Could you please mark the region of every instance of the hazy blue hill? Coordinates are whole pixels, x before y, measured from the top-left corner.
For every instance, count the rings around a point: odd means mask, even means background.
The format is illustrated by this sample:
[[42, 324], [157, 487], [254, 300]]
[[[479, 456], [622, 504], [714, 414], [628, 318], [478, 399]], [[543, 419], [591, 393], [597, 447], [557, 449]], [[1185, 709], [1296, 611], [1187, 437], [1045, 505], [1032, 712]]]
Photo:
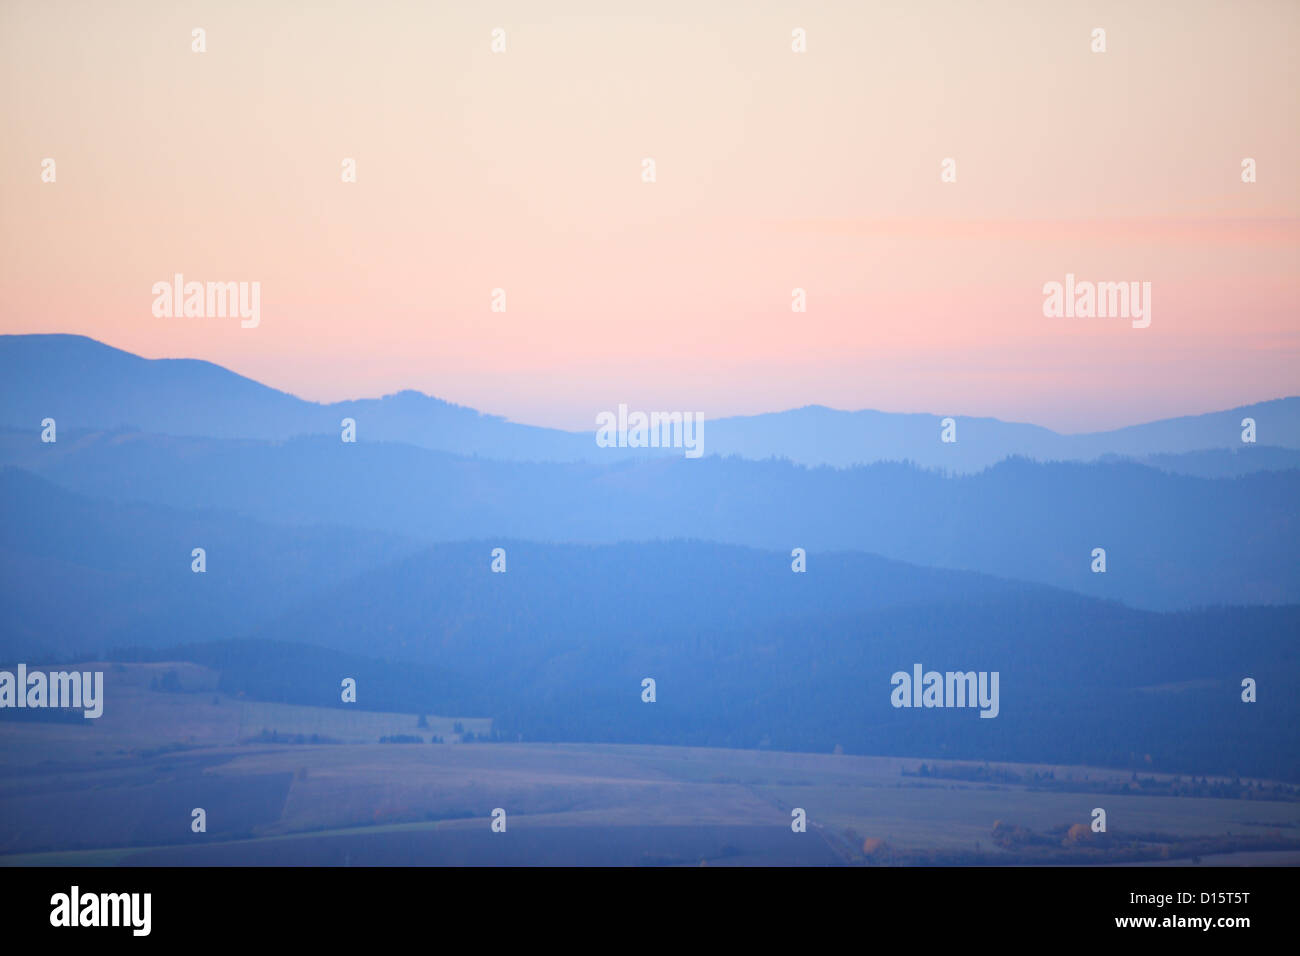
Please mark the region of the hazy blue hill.
[[[792, 573], [788, 552], [683, 540], [600, 545], [542, 544], [504, 538], [440, 544], [416, 551], [396, 537], [328, 528], [285, 528], [204, 509], [192, 512], [82, 498], [15, 469], [0, 472], [3, 502], [0, 658], [10, 660], [142, 645], [221, 668], [226, 690], [299, 703], [332, 703], [342, 669], [365, 680], [367, 708], [465, 712], [491, 717], [508, 738], [665, 743], [896, 754], [1141, 766], [1145, 769], [1300, 777], [1294, 743], [1300, 607], [1232, 608], [1158, 615], [1048, 587], [967, 572], [927, 569], [862, 553], [811, 551], [807, 574]], [[927, 669], [999, 671], [1001, 714], [989, 721], [972, 710], [902, 710], [889, 706], [890, 674], [920, 661]], [[1238, 685], [1245, 675], [1260, 680], [1260, 703], [1241, 704]], [[208, 550], [208, 573], [190, 572], [189, 549], [200, 539]], [[659, 683], [654, 706], [639, 700], [644, 676]], [[506, 548], [507, 573], [491, 572], [491, 548]]]
[[[843, 411], [817, 406], [747, 417], [726, 418], [705, 423], [707, 453], [755, 458], [784, 457], [803, 464], [845, 466], [884, 460], [906, 460], [960, 472], [977, 471], [1012, 455], [1044, 461], [1063, 460], [1091, 461], [1107, 455], [1141, 458], [1152, 455], [1166, 456], [1210, 450], [1236, 451], [1251, 448], [1241, 442], [1241, 421], [1248, 416], [1257, 419], [1257, 443], [1293, 450], [1300, 449], [1300, 397], [1289, 397], [1211, 413], [1152, 422], [1110, 431], [1064, 435], [1039, 426], [955, 414], [903, 414], [874, 411]], [[943, 418], [955, 419], [957, 442], [945, 444], [940, 441]], [[1248, 465], [1268, 466], [1261, 458], [1248, 457], [1236, 460], [1238, 474]]]
[[1133, 456], [1166, 455], [1210, 449], [1243, 449], [1241, 421], [1247, 417], [1255, 418], [1257, 426], [1257, 441], [1262, 444], [1292, 449], [1300, 448], [1300, 397], [1292, 396], [1199, 415], [1178, 417], [1109, 431], [1070, 436], [1083, 457], [1093, 458], [1109, 453]]
[[[405, 445], [309, 437], [281, 443], [162, 437], [133, 433], [66, 434], [56, 445], [42, 445], [30, 431], [0, 431], [0, 463], [20, 465], [79, 492], [122, 501], [147, 501], [174, 508], [213, 508], [281, 524], [346, 526], [439, 541], [499, 537], [578, 542], [694, 538], [783, 551], [803, 546], [814, 564], [826, 550], [864, 551], [921, 565], [969, 570], [1054, 585], [1155, 610], [1221, 604], [1293, 603], [1300, 600], [1300, 471], [1264, 472], [1213, 480], [1178, 474], [1129, 462], [1043, 464], [1015, 458], [974, 475], [950, 478], [903, 464], [882, 463], [855, 469], [806, 468], [782, 461], [664, 459], [608, 465], [501, 462], [459, 457]], [[1091, 551], [1098, 546], [1107, 550], [1107, 573], [1091, 573]]]
[[781, 458], [808, 465], [850, 466], [878, 461], [913, 461], [926, 466], [961, 471], [977, 470], [1013, 454], [1063, 457], [1066, 445], [1056, 433], [1039, 426], [955, 415], [958, 442], [941, 443], [942, 422], [947, 415], [888, 413], [874, 410], [844, 411], [818, 406], [706, 422], [707, 448], [710, 454], [735, 455], [752, 459]]
[[410, 390], [379, 398], [325, 404], [310, 402], [261, 384], [206, 361], [183, 359], [149, 360], [77, 335], [0, 335], [0, 424], [38, 430], [43, 418], [53, 417], [61, 429], [104, 429], [135, 428], [166, 435], [262, 439], [283, 439], [312, 434], [339, 435], [341, 419], [351, 416], [361, 422], [361, 436], [374, 440], [399, 440], [428, 447], [522, 459], [577, 459], [595, 442], [592, 436], [516, 424]]
[[160, 433], [267, 438], [279, 437], [286, 426], [292, 434], [303, 431], [308, 403], [205, 361], [184, 359], [149, 360], [78, 335], [0, 335], [0, 408], [5, 424], [39, 428], [40, 420], [51, 416], [63, 427], [115, 427], [134, 424]]
[[[935, 572], [857, 554], [822, 554], [815, 570], [795, 575], [782, 554], [685, 541], [593, 547], [506, 542], [508, 572], [491, 573], [486, 542], [441, 545], [359, 578], [323, 600], [295, 609], [257, 632], [261, 638], [323, 645], [446, 668], [486, 695], [503, 733], [514, 737], [828, 750], [838, 743], [852, 751], [1139, 765], [1149, 753], [1158, 769], [1280, 774], [1295, 778], [1300, 760], [1288, 742], [1298, 706], [1289, 688], [1300, 671], [1293, 644], [1300, 613], [1296, 606], [1157, 615], [1050, 589], [972, 575]], [[937, 670], [999, 671], [1001, 715], [990, 721], [969, 710], [909, 710], [889, 706], [890, 676], [917, 662]], [[1240, 680], [1249, 675], [1271, 688], [1267, 705], [1240, 702]], [[656, 679], [658, 700], [652, 707], [639, 699], [643, 677]]]
[[1129, 460], [1173, 473], [1209, 478], [1236, 477], [1260, 471], [1282, 471], [1300, 468], [1300, 450], [1255, 444], [1245, 444], [1233, 449], [1213, 449], [1177, 454], [1160, 454], [1124, 457], [1115, 455], [1104, 456], [1098, 460], [1103, 462]]
[[[360, 646], [381, 657], [455, 661], [454, 669], [473, 679], [486, 679], [503, 668], [520, 673], [556, 667], [575, 650], [602, 646], [602, 630], [614, 626], [626, 650], [711, 632], [720, 623], [743, 630], [833, 614], [866, 616], [889, 606], [983, 601], [999, 595], [1051, 595], [1065, 607], [1086, 600], [1049, 588], [972, 573], [921, 568], [867, 554], [847, 552], [819, 555], [816, 573], [793, 573], [788, 555], [690, 540], [595, 546], [543, 544], [502, 540], [444, 543], [356, 578], [332, 600], [296, 608], [254, 635], [345, 650]], [[492, 548], [505, 548], [508, 571], [496, 574], [490, 570]]]
[[[8, 658], [102, 650], [114, 646], [178, 643], [234, 637], [309, 596], [409, 551], [412, 544], [395, 535], [325, 527], [289, 528], [265, 525], [227, 513], [177, 510], [148, 505], [107, 502], [76, 495], [19, 469], [0, 468], [0, 656]], [[207, 549], [207, 572], [193, 573], [191, 551], [198, 546]]]
[[[276, 626], [276, 638], [331, 647], [308, 633], [317, 625], [297, 607], [317, 594], [327, 600], [340, 589], [381, 594], [403, 573], [405, 556], [417, 552], [436, 580], [412, 590], [402, 601], [369, 607], [370, 622], [334, 648], [400, 657], [412, 638], [402, 626], [456, 613], [470, 619], [497, 614], [490, 592], [479, 593], [479, 578], [499, 542], [450, 543], [428, 552], [400, 536], [328, 526], [297, 527], [269, 524], [210, 508], [188, 511], [147, 504], [94, 499], [68, 491], [19, 468], [0, 468], [0, 498], [4, 503], [0, 558], [6, 572], [0, 594], [4, 628], [0, 633], [0, 656], [94, 652], [113, 646], [162, 646], [247, 636], [293, 608], [289, 623]], [[737, 613], [756, 621], [805, 610], [794, 599], [856, 612], [903, 601], [971, 598], [1009, 590], [1020, 593], [1035, 586], [967, 572], [918, 568], [866, 554], [817, 555], [815, 562], [827, 562], [819, 574], [794, 575], [787, 555], [705, 544], [689, 548], [653, 542], [622, 550], [509, 543], [508, 561], [518, 585], [543, 582], [527, 602], [538, 609], [547, 605], [549, 580], [537, 577], [535, 563], [559, 556], [591, 587], [585, 599], [563, 603], [563, 626], [572, 633], [585, 632], [588, 618], [617, 619], [625, 599], [623, 574], [653, 578], [673, 563], [660, 588], [646, 595], [628, 626], [653, 630], [664, 615], [709, 614], [715, 597], [691, 584], [721, 574]], [[206, 548], [207, 572], [197, 575], [191, 569], [193, 547]], [[526, 659], [526, 626], [512, 655]], [[624, 569], [606, 562], [615, 553], [628, 564]]]
[[[463, 455], [509, 460], [570, 462], [679, 457], [682, 451], [597, 448], [593, 430], [574, 432], [518, 424], [409, 390], [377, 398], [322, 404], [301, 400], [206, 362], [194, 360], [146, 360], [79, 335], [0, 335], [0, 425], [35, 430], [46, 416], [70, 430], [133, 428], [166, 435], [283, 440], [301, 435], [338, 435], [342, 418], [355, 418], [361, 440], [401, 442]], [[1201, 415], [1159, 421], [1106, 432], [1065, 436], [1038, 426], [956, 414], [957, 443], [940, 442], [942, 414], [904, 414], [875, 411], [842, 411], [816, 406], [751, 416], [709, 419], [704, 428], [704, 453], [753, 459], [786, 458], [802, 464], [844, 466], [881, 461], [907, 461], [960, 472], [974, 472], [1015, 454], [1042, 460], [1092, 460], [1107, 454], [1134, 457], [1241, 448], [1241, 419], [1256, 418], [1260, 444], [1300, 450], [1300, 396]], [[1249, 457], [1235, 461], [1237, 471], [1265, 459]], [[617, 408], [619, 396], [610, 396], [609, 410]]]

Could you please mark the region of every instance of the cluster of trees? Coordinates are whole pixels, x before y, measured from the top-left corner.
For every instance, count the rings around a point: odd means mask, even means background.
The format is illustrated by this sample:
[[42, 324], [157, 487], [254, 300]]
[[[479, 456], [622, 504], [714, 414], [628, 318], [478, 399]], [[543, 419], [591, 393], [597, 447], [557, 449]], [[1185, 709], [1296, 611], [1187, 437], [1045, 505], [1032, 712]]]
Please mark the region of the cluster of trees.
[[298, 733], [294, 734], [281, 733], [276, 730], [263, 728], [257, 735], [245, 739], [246, 742], [305, 745], [312, 744], [341, 744], [342, 740], [315, 733], [309, 734]]

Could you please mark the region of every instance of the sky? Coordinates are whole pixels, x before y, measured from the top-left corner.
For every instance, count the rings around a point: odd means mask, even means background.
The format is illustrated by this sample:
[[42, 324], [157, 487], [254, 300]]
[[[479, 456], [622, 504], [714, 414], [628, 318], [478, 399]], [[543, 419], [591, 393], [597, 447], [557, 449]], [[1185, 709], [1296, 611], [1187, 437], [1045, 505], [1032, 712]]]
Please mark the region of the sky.
[[[464, 3], [0, 2], [0, 333], [80, 332], [145, 357], [200, 357], [308, 399], [327, 401], [414, 389], [526, 423], [584, 430], [617, 405], [719, 417], [809, 406], [993, 416], [1075, 432], [1106, 428], [1300, 394], [1300, 4], [1293, 2], [733, 2], [578, 0]], [[1043, 285], [1070, 274], [1082, 281], [1151, 282], [1151, 326], [1136, 330], [1126, 318], [1045, 318]], [[235, 317], [154, 317], [152, 286], [179, 273], [188, 280], [260, 282], [261, 324], [246, 330]], [[793, 289], [806, 290], [807, 312], [791, 311]], [[955, 159], [956, 182], [940, 181], [944, 159]], [[356, 182], [342, 182], [343, 159], [356, 160]], [[1256, 182], [1241, 182], [1245, 157], [1255, 159]], [[791, 50], [794, 29], [806, 30], [806, 53]], [[1105, 29], [1106, 52], [1092, 52], [1094, 28]], [[194, 28], [205, 30], [206, 52], [192, 52]], [[505, 312], [492, 312], [493, 289], [505, 290]], [[56, 181], [42, 182], [44, 159], [55, 159]], [[645, 158], [654, 159], [656, 182], [642, 181]], [[495, 28], [504, 30], [505, 52], [491, 51]]]

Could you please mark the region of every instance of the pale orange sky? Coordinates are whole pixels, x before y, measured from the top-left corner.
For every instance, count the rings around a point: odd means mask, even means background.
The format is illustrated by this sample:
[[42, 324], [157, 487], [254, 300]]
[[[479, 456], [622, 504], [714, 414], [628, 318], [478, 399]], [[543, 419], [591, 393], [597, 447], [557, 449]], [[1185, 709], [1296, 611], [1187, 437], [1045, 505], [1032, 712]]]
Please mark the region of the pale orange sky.
[[[525, 422], [590, 429], [596, 412], [618, 406], [701, 411], [709, 417], [809, 405], [1000, 416], [1070, 431], [1109, 427], [1300, 393], [1300, 147], [1299, 4], [1292, 2], [626, 3], [616, 0], [470, 3], [80, 2], [2, 0], [0, 21], [0, 332], [78, 332], [149, 357], [201, 357], [310, 399], [331, 400], [413, 388]], [[1123, 319], [1044, 319], [1042, 286], [1070, 272], [1082, 279], [1152, 283], [1152, 326], [1138, 331]], [[237, 319], [154, 318], [152, 284], [179, 272], [194, 280], [261, 282], [261, 326], [242, 330]], [[808, 313], [790, 312], [791, 288], [807, 289]], [[357, 159], [358, 183], [340, 182], [342, 158]], [[1257, 160], [1258, 183], [1241, 183], [1241, 158]], [[207, 53], [190, 52], [192, 28], [207, 30]], [[793, 28], [807, 30], [808, 53], [790, 52]], [[957, 160], [957, 183], [939, 182], [944, 157]], [[1107, 53], [1090, 52], [1092, 28], [1106, 29]], [[490, 52], [492, 28], [506, 29], [507, 52]], [[658, 182], [641, 182], [642, 158], [656, 159]], [[57, 183], [40, 182], [43, 158], [56, 159]], [[495, 287], [507, 290], [507, 313], [489, 311]]]

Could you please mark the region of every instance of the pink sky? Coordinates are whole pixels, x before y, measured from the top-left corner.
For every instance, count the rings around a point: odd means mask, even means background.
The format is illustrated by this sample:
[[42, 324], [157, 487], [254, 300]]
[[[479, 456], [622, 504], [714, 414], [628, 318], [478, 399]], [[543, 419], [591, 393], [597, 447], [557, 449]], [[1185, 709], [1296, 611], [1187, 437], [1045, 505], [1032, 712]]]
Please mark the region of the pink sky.
[[[1292, 2], [910, 3], [484, 2], [453, 9], [430, 3], [78, 3], [9, 0], [0, 7], [0, 332], [78, 332], [149, 357], [201, 357], [310, 399], [331, 400], [414, 388], [523, 422], [590, 429], [596, 412], [618, 406], [698, 410], [711, 417], [811, 405], [995, 416], [1073, 431], [1103, 428], [1300, 393], [1300, 5]], [[1151, 282], [1152, 326], [1138, 331], [1123, 319], [1044, 319], [1042, 286], [1070, 272], [1082, 280]], [[151, 285], [178, 272], [193, 280], [261, 282], [262, 324], [246, 331], [235, 318], [154, 318]], [[790, 312], [791, 288], [807, 289], [808, 313]], [[342, 158], [357, 159], [358, 183], [340, 182]], [[1241, 158], [1257, 160], [1258, 182], [1241, 183]], [[793, 28], [807, 29], [808, 53], [790, 52]], [[190, 52], [192, 28], [207, 30], [207, 53]], [[957, 160], [957, 183], [939, 182], [944, 157]], [[1090, 52], [1092, 28], [1106, 29], [1108, 52]], [[506, 29], [507, 52], [490, 53], [492, 28]], [[642, 158], [656, 159], [658, 182], [641, 182]], [[495, 287], [507, 290], [507, 313], [489, 311]], [[57, 182], [40, 182], [43, 158], [56, 159]]]

